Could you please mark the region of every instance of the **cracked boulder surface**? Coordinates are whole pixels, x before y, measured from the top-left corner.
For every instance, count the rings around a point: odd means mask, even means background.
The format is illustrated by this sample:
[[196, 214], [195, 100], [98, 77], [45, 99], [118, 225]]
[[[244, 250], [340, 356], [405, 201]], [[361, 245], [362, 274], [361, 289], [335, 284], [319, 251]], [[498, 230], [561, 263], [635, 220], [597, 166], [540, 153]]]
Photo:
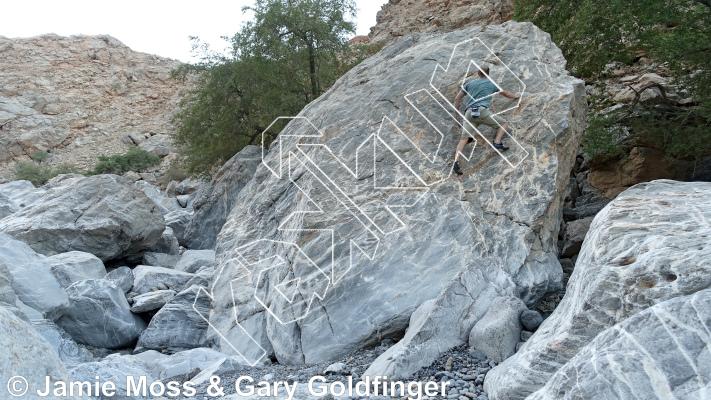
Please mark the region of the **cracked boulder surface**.
[[[523, 399], [542, 387], [568, 362], [600, 333], [657, 304], [673, 298], [690, 295], [711, 287], [711, 250], [708, 237], [711, 232], [711, 204], [708, 200], [711, 195], [711, 184], [703, 182], [688, 183], [664, 180], [635, 185], [621, 194], [596, 216], [585, 239], [574, 271], [568, 283], [566, 294], [560, 304], [516, 354], [488, 373], [484, 385], [490, 399]], [[649, 335], [649, 341], [657, 340], [657, 335]], [[636, 361], [623, 365], [625, 370]], [[633, 398], [622, 394], [619, 398]], [[570, 398], [593, 398], [583, 396]]]
[[708, 383], [711, 379], [711, 338], [708, 333], [711, 322], [711, 288], [690, 295], [671, 299], [651, 307], [604, 331], [585, 347], [554, 375], [544, 387], [526, 399], [531, 400], [588, 399], [659, 399], [663, 398], [686, 399], [704, 399], [709, 397]]
[[48, 256], [73, 251], [82, 251], [95, 255], [103, 261], [134, 255], [147, 250], [156, 244], [165, 228], [165, 222], [159, 209], [145, 194], [119, 176], [107, 174], [78, 179], [50, 189], [37, 201], [0, 221], [0, 231], [28, 244], [35, 252]]
[[[389, 337], [401, 338], [416, 307], [436, 296], [473, 258], [500, 257], [502, 271], [510, 276], [525, 303], [531, 305], [547, 293], [562, 289], [562, 270], [555, 254], [562, 204], [587, 112], [583, 82], [567, 74], [563, 55], [546, 34], [530, 23], [508, 22], [499, 26], [478, 27], [445, 34], [420, 34], [403, 37], [345, 74], [328, 92], [302, 110], [301, 119], [292, 120], [269, 149], [250, 182], [239, 193], [233, 209], [217, 239], [211, 322], [210, 339], [227, 353], [246, 336], [238, 324], [267, 352], [273, 351], [280, 363], [293, 364], [329, 361]], [[507, 136], [511, 149], [506, 154], [515, 169], [489, 145], [495, 131], [482, 127], [483, 135], [462, 177], [450, 176], [455, 146], [460, 138], [461, 127], [452, 119], [452, 107], [429, 85], [437, 64], [445, 66], [432, 81], [441, 95], [452, 103], [464, 78], [473, 79], [472, 60], [489, 64], [496, 84], [512, 92], [525, 90], [519, 108], [516, 101], [495, 95], [490, 108], [509, 120], [519, 147]], [[484, 45], [454, 45], [478, 37]]]

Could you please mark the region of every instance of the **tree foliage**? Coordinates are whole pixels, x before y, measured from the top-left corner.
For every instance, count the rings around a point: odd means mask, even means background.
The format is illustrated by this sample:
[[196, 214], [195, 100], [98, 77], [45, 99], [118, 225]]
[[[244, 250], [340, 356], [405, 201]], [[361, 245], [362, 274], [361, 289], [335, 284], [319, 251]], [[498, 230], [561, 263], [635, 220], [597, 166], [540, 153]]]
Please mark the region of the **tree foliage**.
[[[242, 8], [254, 14], [253, 20], [244, 24], [240, 31], [231, 38], [232, 50], [230, 56], [222, 56], [211, 51], [195, 37], [194, 48], [202, 52], [202, 62], [181, 67], [173, 74], [180, 79], [192, 73], [196, 74], [196, 87], [181, 103], [181, 109], [174, 120], [180, 125], [174, 140], [179, 144], [185, 145], [186, 167], [191, 174], [207, 175], [248, 144], [261, 144], [261, 134], [277, 116], [290, 116], [298, 114], [306, 104], [318, 97], [352, 66], [363, 58], [366, 53], [347, 44], [347, 37], [355, 33], [355, 25], [347, 19], [356, 12], [354, 0], [256, 0], [254, 6]], [[265, 145], [269, 145], [282, 126], [270, 128], [271, 136], [265, 139]]]
[[614, 156], [614, 147], [620, 144], [619, 123], [631, 128], [634, 139], [655, 143], [672, 157], [700, 157], [711, 153], [711, 98], [706, 92], [711, 85], [711, 2], [696, 0], [614, 0], [602, 1], [580, 0], [516, 0], [516, 19], [530, 20], [549, 33], [562, 50], [573, 73], [585, 78], [595, 78], [603, 75], [605, 65], [615, 61], [631, 65], [641, 54], [665, 66], [680, 97], [693, 97], [694, 105], [690, 107], [678, 107], [665, 104], [638, 108], [635, 113], [619, 121], [625, 110], [603, 116], [594, 116], [585, 138], [590, 152], [606, 148], [612, 151], [602, 152]]

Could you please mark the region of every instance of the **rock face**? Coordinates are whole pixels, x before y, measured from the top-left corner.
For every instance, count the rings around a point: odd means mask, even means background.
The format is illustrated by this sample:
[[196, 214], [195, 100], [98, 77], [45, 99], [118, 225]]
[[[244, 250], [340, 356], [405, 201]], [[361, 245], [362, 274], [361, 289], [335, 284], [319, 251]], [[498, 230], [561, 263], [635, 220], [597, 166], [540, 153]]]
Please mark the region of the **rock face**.
[[59, 318], [65, 313], [69, 305], [69, 300], [67, 294], [50, 271], [45, 259], [36, 253], [25, 243], [17, 240], [6, 234], [0, 232], [0, 260], [8, 269], [12, 277], [12, 288], [22, 302], [41, 313], [43, 317], [52, 320]]
[[[9, 382], [11, 377], [19, 375], [27, 379], [29, 386], [28, 393], [20, 398], [27, 399], [46, 399], [47, 397], [39, 396], [36, 391], [44, 389], [46, 377], [49, 377], [51, 382], [62, 381], [66, 382], [70, 379], [65, 367], [57, 354], [50, 344], [26, 322], [22, 321], [4, 308], [0, 306], [0, 346], [3, 350], [0, 354], [0, 378], [4, 382]], [[79, 397], [65, 397], [72, 399], [79, 399]], [[2, 387], [4, 393], [7, 389]], [[3, 393], [3, 396], [11, 397]]]
[[70, 334], [78, 342], [96, 347], [111, 349], [125, 347], [133, 343], [147, 326], [140, 317], [132, 313], [122, 290], [112, 282], [107, 280], [85, 280], [76, 283], [67, 288], [71, 304], [68, 313], [56, 322], [57, 324]]
[[8, 217], [0, 220], [0, 232], [4, 232], [26, 243], [40, 254], [51, 255], [77, 250], [93, 254], [104, 261], [137, 253], [148, 249], [156, 243], [165, 227], [163, 218], [155, 205], [142, 193], [116, 175], [97, 175], [79, 180], [73, 185], [56, 187], [48, 191], [35, 203]]
[[553, 374], [569, 361], [584, 346], [603, 331], [652, 306], [672, 298], [688, 295], [711, 286], [711, 249], [708, 245], [709, 226], [706, 221], [711, 220], [711, 185], [707, 183], [685, 183], [661, 180], [637, 185], [622, 193], [595, 217], [581, 250], [575, 269], [568, 284], [566, 295], [555, 311], [523, 346], [518, 353], [491, 371], [486, 377], [485, 388], [491, 399], [522, 399], [546, 384]]
[[665, 301], [647, 309], [602, 332], [553, 375], [545, 386], [526, 399], [531, 400], [586, 399], [653, 399], [657, 398], [700, 399], [708, 397], [708, 383], [711, 378], [711, 361], [707, 355], [711, 350], [711, 339], [707, 334], [711, 321], [711, 290], [704, 290], [694, 294]]
[[[327, 93], [308, 105], [282, 132], [249, 183], [237, 196], [235, 205], [217, 240], [212, 323], [224, 337], [210, 337], [226, 352], [237, 342], [273, 350], [281, 363], [291, 364], [319, 362], [334, 359], [387, 337], [402, 335], [415, 308], [436, 296], [470, 260], [486, 257], [502, 258], [502, 270], [510, 275], [527, 305], [549, 292], [561, 289], [562, 271], [556, 257], [560, 212], [567, 187], [569, 174], [580, 140], [586, 108], [583, 82], [566, 74], [564, 57], [547, 35], [529, 23], [510, 23], [435, 35], [414, 35], [397, 41], [348, 72]], [[461, 178], [451, 176], [452, 152], [460, 138], [461, 127], [453, 120], [451, 103], [464, 79], [473, 74], [471, 60], [491, 65], [491, 78], [509, 91], [525, 90], [521, 103], [496, 96], [491, 107], [511, 121], [513, 137], [505, 139], [513, 148], [502, 156], [490, 146], [494, 131], [482, 127], [482, 138]], [[245, 343], [235, 320], [235, 313], [255, 341]]]
[[253, 177], [257, 167], [261, 162], [261, 148], [257, 146], [246, 146], [223, 166], [213, 178], [210, 184], [200, 189], [193, 204], [195, 212], [190, 223], [184, 234], [185, 241], [190, 249], [214, 249], [217, 236], [228, 217], [234, 205], [239, 193]]
[[0, 38], [0, 124], [3, 128], [0, 137], [0, 181], [12, 179], [11, 167], [13, 162], [25, 160], [37, 150], [51, 150], [50, 164], [73, 163], [82, 169], [93, 168], [99, 154], [110, 155], [124, 153], [133, 145], [122, 142], [122, 137], [129, 134], [135, 137], [148, 138], [157, 133], [172, 133], [176, 129], [170, 121], [172, 114], [178, 107], [181, 91], [187, 85], [170, 78], [170, 71], [182, 64], [178, 61], [133, 51], [111, 36], [77, 36], [65, 37], [49, 34], [36, 37], [19, 39]]
[[378, 13], [376, 17], [376, 25], [372, 27], [368, 37], [372, 43], [388, 43], [402, 36], [412, 33], [425, 32], [429, 33], [450, 31], [478, 25], [495, 24], [507, 21], [513, 14], [513, 3], [509, 0], [453, 0], [442, 2], [422, 0], [390, 0]]
[[207, 317], [210, 312], [210, 305], [208, 297], [196, 302], [196, 296], [199, 290], [199, 286], [192, 286], [179, 293], [157, 312], [146, 329], [141, 335], [136, 346], [136, 352], [148, 350], [156, 350], [166, 353], [172, 353], [205, 346], [206, 342], [206, 333], [208, 324], [201, 315]]
[[493, 302], [500, 297], [517, 296], [516, 286], [507, 274], [502, 271], [500, 261], [495, 259], [483, 259], [474, 261], [461, 270], [454, 280], [446, 286], [434, 301], [427, 301], [413, 314], [405, 337], [376, 359], [362, 376], [386, 376], [391, 380], [406, 379], [423, 367], [428, 366], [442, 353], [465, 342], [471, 329], [485, 314]]

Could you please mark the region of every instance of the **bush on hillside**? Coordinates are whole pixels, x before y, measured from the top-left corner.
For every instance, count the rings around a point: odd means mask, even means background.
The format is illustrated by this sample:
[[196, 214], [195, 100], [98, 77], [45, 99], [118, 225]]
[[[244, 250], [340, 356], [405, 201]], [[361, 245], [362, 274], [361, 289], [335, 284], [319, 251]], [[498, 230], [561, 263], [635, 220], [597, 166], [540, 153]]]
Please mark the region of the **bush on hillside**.
[[107, 156], [103, 155], [99, 156], [99, 161], [95, 166], [91, 174], [116, 174], [120, 175], [126, 172], [131, 171], [139, 172], [156, 165], [160, 163], [160, 158], [156, 155], [146, 151], [138, 147], [133, 147], [126, 154]]

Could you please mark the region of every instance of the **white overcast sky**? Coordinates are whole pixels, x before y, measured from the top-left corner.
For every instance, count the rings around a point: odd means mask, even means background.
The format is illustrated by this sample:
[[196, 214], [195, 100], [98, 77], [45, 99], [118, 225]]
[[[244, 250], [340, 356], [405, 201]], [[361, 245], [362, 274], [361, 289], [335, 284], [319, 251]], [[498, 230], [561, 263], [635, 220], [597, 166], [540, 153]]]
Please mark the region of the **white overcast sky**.
[[[180, 60], [186, 62], [191, 61], [189, 36], [196, 36], [210, 44], [213, 50], [221, 51], [229, 45], [219, 36], [231, 36], [237, 32], [242, 22], [249, 19], [250, 15], [243, 14], [242, 7], [253, 4], [253, 0], [233, 0], [229, 1], [207, 0], [190, 1], [142, 0], [122, 0], [118, 1], [90, 0], [7, 0], [1, 5], [0, 35], [8, 38], [37, 36], [46, 33], [54, 33], [65, 36], [80, 34], [92, 35], [108, 34], [116, 38], [134, 50]], [[356, 19], [358, 35], [366, 35], [374, 24], [376, 14], [387, 0], [356, 0], [359, 10]]]

